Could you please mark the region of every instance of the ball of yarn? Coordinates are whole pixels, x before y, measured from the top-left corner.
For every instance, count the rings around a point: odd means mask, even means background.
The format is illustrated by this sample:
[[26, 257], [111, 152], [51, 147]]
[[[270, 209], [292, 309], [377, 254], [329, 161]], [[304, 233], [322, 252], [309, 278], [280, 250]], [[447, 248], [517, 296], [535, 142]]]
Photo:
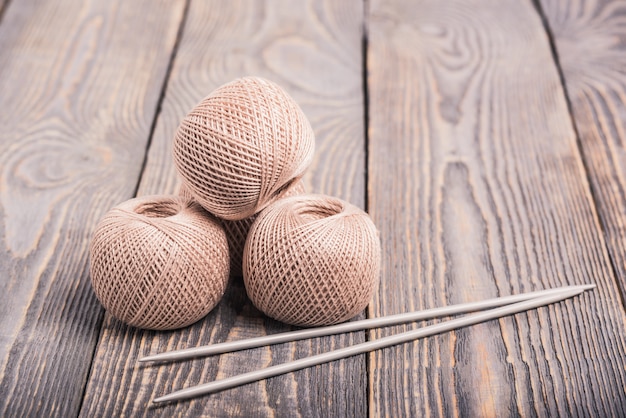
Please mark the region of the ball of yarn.
[[229, 220], [240, 220], [253, 215], [277, 199], [284, 189], [301, 177], [313, 158], [314, 138], [312, 129], [305, 115], [296, 103], [287, 93], [274, 83], [257, 77], [248, 77], [238, 79], [215, 90], [193, 109], [182, 121], [176, 132], [173, 147], [173, 154], [175, 165], [186, 186], [197, 201], [208, 211], [221, 218]]
[[250, 299], [256, 307], [270, 317], [286, 323], [302, 326], [328, 325], [344, 321], [358, 314], [367, 306], [378, 284], [380, 265], [380, 245], [376, 227], [366, 213], [353, 205], [336, 198], [322, 195], [302, 195], [279, 200], [263, 211], [251, 227], [245, 247], [243, 264], [245, 288]]
[[[243, 272], [242, 268], [244, 247], [250, 228], [256, 219], [259, 213], [244, 219], [235, 221], [222, 220], [222, 224], [225, 230], [229, 246], [230, 258], [230, 272], [231, 276], [238, 277], [242, 276]], [[299, 180], [283, 191], [279, 198], [285, 198], [290, 196], [301, 195], [305, 193], [304, 183]], [[185, 185], [181, 185], [179, 191], [179, 195], [184, 197], [193, 199], [193, 197]]]
[[92, 285], [96, 295], [104, 307], [116, 318], [135, 327], [158, 330], [174, 329], [190, 325], [208, 314], [223, 296], [229, 278], [229, 258], [226, 234], [218, 220], [209, 215], [199, 204], [185, 198], [165, 196], [147, 196], [129, 200], [111, 209], [98, 223], [90, 247], [90, 269]]

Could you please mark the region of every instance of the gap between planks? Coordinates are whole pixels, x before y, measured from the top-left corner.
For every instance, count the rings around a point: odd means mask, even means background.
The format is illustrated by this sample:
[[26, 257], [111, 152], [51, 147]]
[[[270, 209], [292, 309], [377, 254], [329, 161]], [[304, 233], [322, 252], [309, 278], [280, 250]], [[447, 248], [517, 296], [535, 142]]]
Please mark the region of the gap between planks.
[[151, 124], [143, 158], [139, 174], [132, 196], [136, 198], [145, 172], [149, 154], [157, 123], [162, 110], [162, 106], [166, 93], [169, 81], [171, 77], [173, 67], [184, 31], [191, 0], [185, 0], [185, 3], [175, 41], [168, 63], [165, 76], [162, 84], [159, 97], [155, 109], [153, 118]]
[[[364, 167], [363, 208], [365, 212], [369, 213], [369, 201], [370, 197], [369, 192], [369, 101], [368, 74], [368, 54], [369, 36], [368, 32], [369, 12], [369, 0], [363, 0], [362, 32], [361, 43], [361, 68], [363, 103], [363, 131]], [[371, 352], [365, 354], [365, 370], [367, 377], [365, 384], [365, 389], [367, 400], [365, 410], [367, 416], [371, 416], [372, 392], [373, 390], [370, 377], [372, 373], [371, 366], [374, 360]], [[369, 332], [363, 330], [364, 339], [366, 342], [371, 340]], [[371, 319], [369, 305], [365, 309], [365, 317]]]
[[[169, 58], [165, 76], [162, 84], [150, 127], [149, 133], [141, 166], [136, 184], [132, 194], [133, 197], [137, 197], [137, 193], [141, 183], [145, 170], [149, 152], [158, 119], [161, 112], [163, 102], [176, 56], [184, 30], [189, 8], [190, 0], [185, 0], [185, 4], [182, 13], [173, 48]], [[103, 333], [103, 328], [105, 317], [106, 316], [102, 315], [97, 325], [99, 329], [98, 336], [92, 350], [88, 373], [86, 375], [86, 379], [83, 384], [83, 388], [78, 409], [78, 413], [82, 412], [89, 381], [92, 376], [94, 361]], [[0, 24], [1, 24], [3, 13], [3, 9], [0, 8]], [[7, 0], [5, 6], [12, 0]]]
[[576, 146], [584, 171], [585, 178], [589, 192], [593, 202], [594, 214], [593, 212], [594, 219], [602, 233], [604, 238], [603, 242], [605, 251], [610, 262], [610, 267], [616, 282], [616, 287], [620, 289], [619, 295], [622, 306], [626, 307], [626, 295], [621, 291], [623, 288], [619, 284], [619, 272], [614, 255], [609, 247], [608, 238], [608, 232], [605, 224], [600, 217], [600, 209], [602, 201], [597, 190], [594, 186], [591, 176], [591, 169], [585, 155], [582, 139], [576, 122], [570, 93], [567, 86], [565, 73], [561, 64], [554, 34], [547, 16], [541, 4], [540, 0], [531, 0], [542, 22], [548, 41], [552, 58], [558, 74], [572, 129], [575, 135], [576, 142]]
[[5, 12], [7, 8], [8, 8], [11, 1], [12, 0], [0, 0], [0, 24], [2, 24]]

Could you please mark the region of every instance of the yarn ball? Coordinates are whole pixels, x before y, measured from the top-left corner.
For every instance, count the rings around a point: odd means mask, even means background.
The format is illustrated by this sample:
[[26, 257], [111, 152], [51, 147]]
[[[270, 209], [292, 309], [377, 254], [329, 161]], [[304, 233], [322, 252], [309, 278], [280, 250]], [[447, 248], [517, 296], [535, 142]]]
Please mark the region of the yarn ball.
[[275, 83], [256, 77], [245, 77], [221, 86], [203, 100], [183, 119], [176, 132], [173, 147], [174, 163], [185, 185], [193, 196], [206, 210], [223, 219], [240, 220], [255, 214], [277, 199], [286, 188], [302, 176], [312, 160], [314, 151], [314, 134], [309, 122], [296, 102]]
[[[244, 274], [242, 268], [244, 247], [250, 228], [256, 219], [259, 213], [244, 219], [235, 221], [222, 220], [222, 224], [225, 230], [229, 246], [230, 258], [230, 275], [236, 277], [240, 277]], [[301, 195], [305, 193], [304, 185], [302, 181], [297, 181], [285, 189], [279, 198], [285, 198], [290, 196]], [[193, 199], [193, 197], [185, 185], [181, 185], [178, 195]]]
[[243, 267], [245, 288], [250, 299], [257, 308], [268, 316], [286, 323], [301, 326], [311, 326], [335, 324], [354, 317], [366, 307], [378, 285], [381, 259], [381, 252], [377, 229], [367, 214], [356, 206], [336, 198], [322, 195], [302, 195], [279, 200], [263, 211], [252, 225], [245, 245]]
[[92, 286], [97, 297], [105, 308], [118, 319], [135, 327], [158, 330], [174, 329], [184, 327], [198, 321], [212, 310], [224, 294], [229, 275], [229, 256], [226, 235], [221, 224], [194, 201], [180, 197], [162, 196], [147, 196], [129, 200], [111, 209], [98, 223], [90, 247], [90, 269]]

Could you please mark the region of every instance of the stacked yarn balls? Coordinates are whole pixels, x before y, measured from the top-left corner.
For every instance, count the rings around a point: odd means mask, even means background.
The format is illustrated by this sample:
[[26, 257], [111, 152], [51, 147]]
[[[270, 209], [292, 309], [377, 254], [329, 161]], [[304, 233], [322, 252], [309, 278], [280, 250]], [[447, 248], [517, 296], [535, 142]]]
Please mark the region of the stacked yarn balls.
[[178, 196], [148, 196], [132, 199], [111, 209], [97, 225], [90, 247], [90, 272], [94, 292], [105, 308], [118, 319], [134, 327], [162, 330], [184, 327], [201, 319], [216, 306], [226, 290], [229, 277], [243, 274], [245, 290], [253, 304], [266, 315], [289, 324], [307, 326], [334, 324], [352, 318], [367, 306], [378, 284], [380, 265], [380, 244], [376, 228], [366, 213], [349, 203], [330, 196], [306, 194], [301, 179], [313, 159], [314, 137], [310, 124], [297, 103], [276, 84], [257, 77], [245, 77], [224, 85], [213, 92], [188, 113], [178, 128], [173, 143], [173, 159], [182, 182]]

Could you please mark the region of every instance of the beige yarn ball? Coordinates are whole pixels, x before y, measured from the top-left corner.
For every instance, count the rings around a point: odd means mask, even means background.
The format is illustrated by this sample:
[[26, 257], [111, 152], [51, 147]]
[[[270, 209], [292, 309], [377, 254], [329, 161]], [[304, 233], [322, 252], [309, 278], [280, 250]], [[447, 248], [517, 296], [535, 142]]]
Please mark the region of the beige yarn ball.
[[96, 295], [104, 307], [116, 318], [135, 327], [158, 330], [174, 329], [187, 326], [199, 320], [211, 311], [223, 296], [229, 278], [229, 256], [226, 235], [220, 223], [203, 209], [199, 204], [181, 197], [159, 196], [147, 196], [129, 200], [111, 209], [98, 223], [90, 247], [90, 269], [92, 286]]
[[244, 283], [248, 296], [256, 307], [270, 317], [286, 323], [302, 326], [328, 325], [344, 321], [355, 316], [367, 306], [379, 282], [381, 250], [376, 227], [365, 212], [351, 204], [336, 198], [322, 195], [302, 195], [279, 200], [262, 212], [251, 227], [244, 251]]
[[245, 77], [222, 86], [210, 94], [184, 118], [176, 132], [173, 147], [173, 156], [176, 167], [190, 193], [205, 209], [221, 218], [229, 220], [240, 220], [253, 215], [277, 199], [284, 189], [302, 176], [312, 160], [314, 151], [314, 137], [312, 129], [305, 115], [295, 101], [275, 83], [256, 77]]
[[[234, 221], [223, 220], [222, 224], [225, 230], [229, 246], [230, 256], [230, 275], [236, 277], [240, 277], [244, 274], [242, 268], [244, 247], [250, 228], [258, 216], [258, 213], [245, 219]], [[299, 180], [283, 191], [279, 198], [285, 198], [290, 196], [301, 195], [305, 193], [304, 183]], [[186, 186], [182, 185], [179, 190], [179, 195], [193, 199], [193, 197]]]

